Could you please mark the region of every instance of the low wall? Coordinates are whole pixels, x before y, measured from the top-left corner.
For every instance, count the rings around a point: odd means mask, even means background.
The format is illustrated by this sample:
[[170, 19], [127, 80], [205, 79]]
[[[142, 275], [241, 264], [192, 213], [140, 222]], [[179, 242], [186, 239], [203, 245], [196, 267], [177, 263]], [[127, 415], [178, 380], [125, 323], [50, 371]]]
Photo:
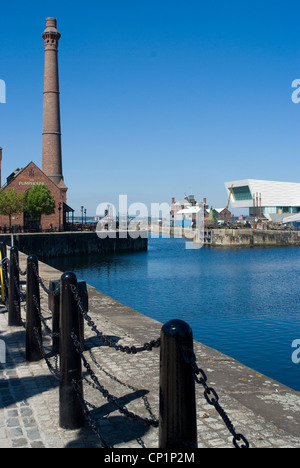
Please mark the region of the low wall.
[[212, 229], [211, 244], [213, 246], [285, 246], [300, 245], [300, 231], [263, 230], [253, 229]]
[[[277, 230], [261, 229], [253, 229], [204, 229], [204, 245], [232, 247], [241, 246], [247, 247], [258, 246], [300, 246], [300, 231]], [[158, 226], [153, 226], [151, 230], [152, 233], [174, 237], [185, 237], [192, 240], [196, 232], [191, 229], [184, 229], [176, 227]]]
[[[13, 235], [13, 243], [20, 251], [28, 255], [35, 254], [40, 258], [64, 256], [79, 254], [91, 254], [130, 251], [147, 251], [148, 243], [147, 233], [143, 231], [132, 231], [128, 232], [122, 231], [113, 233], [109, 232], [106, 238], [99, 238], [95, 232], [78, 232], [19, 234]], [[12, 235], [0, 235], [0, 241], [4, 241], [7, 245], [11, 245]]]

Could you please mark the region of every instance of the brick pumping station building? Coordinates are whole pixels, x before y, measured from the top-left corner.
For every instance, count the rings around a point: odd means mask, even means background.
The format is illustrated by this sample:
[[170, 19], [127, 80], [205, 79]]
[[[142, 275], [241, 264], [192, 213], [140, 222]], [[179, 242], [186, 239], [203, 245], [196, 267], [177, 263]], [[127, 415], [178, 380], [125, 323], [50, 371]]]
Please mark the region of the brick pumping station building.
[[[6, 183], [0, 188], [3, 190], [14, 189], [19, 194], [29, 191], [35, 185], [45, 184], [55, 199], [55, 213], [51, 215], [42, 215], [40, 229], [47, 231], [55, 231], [64, 230], [73, 219], [74, 210], [67, 205], [67, 188], [64, 182], [62, 167], [61, 132], [60, 115], [59, 80], [58, 71], [58, 43], [61, 36], [57, 29], [56, 18], [46, 18], [46, 28], [42, 35], [45, 47], [44, 80], [43, 125], [42, 162], [42, 170], [34, 162], [30, 162], [24, 169], [17, 169], [7, 178]], [[27, 213], [12, 215], [12, 225], [18, 227], [22, 230], [30, 230], [32, 227], [32, 221]], [[0, 215], [0, 225], [2, 229], [9, 228], [9, 217]], [[0, 184], [1, 180], [2, 147], [0, 148]]]

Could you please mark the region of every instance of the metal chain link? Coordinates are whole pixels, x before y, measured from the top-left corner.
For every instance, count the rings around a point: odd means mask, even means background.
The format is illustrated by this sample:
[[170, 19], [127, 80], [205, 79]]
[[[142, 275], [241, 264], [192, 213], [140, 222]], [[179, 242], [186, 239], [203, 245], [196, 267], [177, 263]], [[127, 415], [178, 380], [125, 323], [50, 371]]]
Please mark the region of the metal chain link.
[[17, 292], [18, 296], [19, 296], [20, 302], [25, 302], [26, 300], [26, 295], [21, 291], [20, 284], [18, 284], [18, 281], [16, 277], [14, 276], [13, 278]]
[[39, 276], [37, 267], [35, 263], [32, 264], [32, 265], [38, 281], [40, 285], [46, 294], [55, 296], [59, 294], [60, 290], [60, 285], [58, 285], [56, 289], [53, 291], [52, 291], [49, 289], [47, 287], [44, 283], [41, 277]]
[[[54, 376], [57, 380], [60, 380], [60, 372], [58, 366], [58, 355], [54, 355], [55, 367], [52, 365], [44, 350], [40, 337], [38, 328], [34, 327], [34, 334], [39, 346], [42, 355], [50, 371]], [[50, 336], [52, 338], [58, 334], [54, 333], [53, 333], [49, 326], [47, 324], [45, 319], [42, 314], [40, 305], [38, 299], [34, 294], [33, 296], [33, 301], [40, 319], [46, 331]]]
[[[45, 360], [49, 370], [54, 376], [57, 380], [60, 380], [60, 373], [58, 367], [58, 355], [54, 355], [55, 366], [52, 365], [49, 359], [46, 354], [42, 343], [40, 338], [39, 329], [36, 327], [33, 328], [34, 335], [37, 341], [39, 348], [44, 359]], [[48, 326], [45, 319], [42, 314], [40, 305], [38, 299], [35, 294], [34, 296], [33, 294], [33, 301], [37, 311], [39, 317], [46, 331], [50, 336], [51, 338], [55, 335], [52, 331]]]
[[33, 329], [35, 337], [39, 346], [42, 355], [44, 359], [45, 360], [49, 370], [54, 377], [59, 381], [60, 379], [60, 372], [58, 368], [58, 355], [54, 356], [55, 362], [55, 368], [52, 364], [46, 354], [40, 338], [39, 331], [38, 327], [34, 327]]
[[196, 361], [196, 357], [194, 351], [182, 345], [183, 356], [186, 362], [192, 367], [196, 383], [201, 384], [204, 389], [204, 395], [207, 403], [214, 407], [223, 420], [226, 426], [229, 431], [233, 436], [233, 444], [235, 448], [249, 448], [250, 445], [248, 441], [245, 436], [239, 433], [236, 433], [235, 429], [229, 417], [225, 411], [222, 407], [219, 402], [219, 397], [214, 388], [208, 386], [207, 381], [207, 377], [204, 371], [198, 367]]
[[[121, 381], [116, 377], [111, 374], [107, 371], [97, 362], [96, 358], [90, 349], [89, 352], [91, 358], [93, 362], [99, 370], [107, 375], [110, 379], [127, 388], [135, 392], [139, 392], [137, 388], [129, 384], [127, 384]], [[145, 394], [142, 397], [144, 404], [145, 407], [150, 416], [150, 417], [154, 422], [158, 424], [158, 420], [153, 413], [148, 399]]]
[[[87, 401], [85, 401], [82, 393], [78, 384], [77, 385], [79, 393], [80, 391], [81, 400], [84, 404], [88, 413], [88, 407], [89, 407], [94, 410], [98, 410], [98, 407]], [[98, 386], [94, 383], [90, 381], [89, 381], [87, 377], [83, 377], [81, 381], [85, 381], [87, 385], [94, 389], [98, 391], [99, 390]], [[146, 448], [142, 439], [138, 437], [136, 440], [143, 448]], [[96, 424], [89, 412], [89, 418], [88, 422], [93, 424], [94, 425]], [[113, 396], [111, 397], [116, 399], [116, 397]], [[74, 380], [73, 383], [74, 385]]]
[[34, 294], [33, 296], [33, 300], [37, 311], [40, 319], [43, 324], [45, 329], [50, 336], [51, 338], [60, 336], [60, 332], [54, 333], [47, 324], [45, 319], [42, 314], [40, 305], [38, 299]]
[[88, 422], [96, 436], [98, 437], [102, 444], [103, 448], [113, 448], [107, 444], [102, 435], [100, 432], [99, 428], [95, 421], [92, 417], [88, 408], [88, 405], [84, 398], [79, 385], [77, 381], [73, 380], [72, 379], [72, 383], [74, 387], [74, 388], [78, 395], [82, 404], [85, 416]]
[[22, 305], [21, 303], [23, 302], [25, 314], [26, 314], [26, 297], [22, 292], [19, 285], [16, 277], [13, 277], [18, 298], [14, 298], [13, 301], [16, 310], [20, 309], [20, 319], [21, 325], [25, 330], [26, 326], [26, 323], [23, 321], [22, 316]]
[[[6, 256], [1, 262], [1, 266], [3, 271], [3, 276], [5, 284], [8, 290], [9, 286], [9, 270], [7, 267], [6, 271], [5, 271], [2, 266], [4, 263], [8, 263], [9, 265], [9, 260]], [[6, 275], [5, 273], [6, 272]]]
[[10, 263], [10, 259], [8, 257], [4, 257], [1, 261], [0, 263], [1, 265], [5, 263], [9, 264]]
[[120, 413], [141, 423], [155, 427], [158, 427], [158, 421], [154, 421], [147, 418], [142, 417], [136, 414], [124, 407], [118, 404], [115, 396], [111, 395], [108, 390], [103, 387], [99, 381], [95, 373], [92, 369], [90, 365], [83, 354], [80, 343], [75, 333], [73, 331], [71, 335], [74, 342], [75, 347], [77, 351], [81, 357], [84, 366], [92, 379], [96, 389], [98, 389], [107, 400], [109, 403], [113, 404]]
[[17, 256], [15, 252], [13, 252], [13, 256], [15, 260], [15, 263], [20, 275], [22, 276], [26, 276], [27, 274], [27, 269], [23, 272], [20, 267]]
[[152, 351], [152, 349], [160, 347], [160, 342], [161, 342], [160, 338], [151, 341], [146, 343], [142, 346], [138, 347], [134, 346], [129, 346], [117, 345], [100, 331], [97, 328], [95, 323], [85, 310], [82, 303], [80, 298], [79, 293], [75, 285], [71, 285], [71, 290], [73, 293], [79, 309], [83, 315], [88, 324], [96, 334], [97, 336], [102, 342], [118, 351], [120, 351], [129, 354], [136, 354], [140, 352], [147, 351]]

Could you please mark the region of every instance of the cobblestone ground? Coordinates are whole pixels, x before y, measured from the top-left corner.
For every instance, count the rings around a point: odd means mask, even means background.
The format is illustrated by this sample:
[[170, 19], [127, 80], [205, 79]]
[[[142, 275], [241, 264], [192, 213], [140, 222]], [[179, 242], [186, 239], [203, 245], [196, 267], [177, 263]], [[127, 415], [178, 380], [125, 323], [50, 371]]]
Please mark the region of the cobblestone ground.
[[[3, 310], [0, 314], [0, 338], [6, 344], [6, 363], [0, 365], [1, 374], [0, 387], [0, 448], [94, 448], [103, 446], [101, 440], [88, 423], [81, 430], [69, 431], [59, 428], [59, 382], [49, 369], [49, 365], [55, 370], [60, 366], [55, 356], [51, 352], [51, 340], [48, 334], [44, 332], [43, 342], [48, 358], [48, 364], [44, 359], [37, 363], [27, 363], [25, 357], [25, 329], [21, 327], [8, 327], [7, 320], [8, 313]], [[99, 342], [92, 330], [85, 323], [85, 349], [84, 354], [101, 384], [114, 398], [115, 403], [140, 417], [152, 420], [159, 417], [159, 350], [155, 349], [134, 355], [122, 353]], [[91, 385], [91, 379], [84, 368], [84, 399], [98, 432], [108, 446], [116, 448], [158, 448], [158, 429], [121, 414], [113, 404]], [[300, 446], [300, 438], [284, 431], [243, 405], [240, 398], [216, 388], [222, 405], [238, 431], [242, 433], [249, 440], [251, 447], [279, 448]], [[153, 321], [153, 328], [143, 327], [137, 331], [114, 319], [112, 314], [102, 315], [100, 309], [115, 310], [122, 306], [109, 298], [95, 292], [91, 296], [89, 313], [100, 331], [119, 344], [140, 346], [145, 342], [159, 337], [160, 325]], [[197, 385], [197, 398], [198, 442], [199, 448], [233, 448], [231, 435], [214, 408], [206, 403], [201, 386]], [[47, 295], [42, 290], [41, 299], [41, 307], [47, 324], [51, 327], [51, 316], [49, 312]], [[40, 270], [40, 275], [47, 285], [49, 279], [58, 279], [58, 273], [44, 265]], [[202, 359], [206, 359], [206, 348], [196, 343], [196, 354]], [[217, 385], [213, 368], [206, 369], [211, 386]], [[267, 388], [272, 396], [276, 390], [272, 381], [266, 381]], [[25, 256], [20, 257], [20, 268], [25, 269]], [[299, 399], [295, 403], [297, 412], [299, 416]], [[24, 305], [22, 315], [25, 322]]]

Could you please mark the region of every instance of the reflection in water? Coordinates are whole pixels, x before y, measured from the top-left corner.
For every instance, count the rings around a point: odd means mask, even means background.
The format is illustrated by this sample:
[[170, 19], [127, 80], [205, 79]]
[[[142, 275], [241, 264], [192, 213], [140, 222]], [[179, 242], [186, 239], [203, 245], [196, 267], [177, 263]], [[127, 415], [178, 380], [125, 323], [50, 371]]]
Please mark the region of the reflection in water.
[[203, 248], [199, 250], [186, 250], [184, 239], [150, 239], [148, 252], [109, 255], [75, 256], [63, 259], [52, 259], [47, 262], [63, 271], [70, 270], [75, 271], [79, 279], [84, 280], [102, 292], [155, 319], [164, 322], [176, 317], [187, 321], [193, 329], [195, 339], [237, 359], [252, 368], [300, 391], [300, 366], [294, 365], [291, 358], [293, 350], [291, 346], [293, 340], [300, 339], [300, 293], [299, 289], [300, 251], [298, 247], [241, 249], [219, 249]]

